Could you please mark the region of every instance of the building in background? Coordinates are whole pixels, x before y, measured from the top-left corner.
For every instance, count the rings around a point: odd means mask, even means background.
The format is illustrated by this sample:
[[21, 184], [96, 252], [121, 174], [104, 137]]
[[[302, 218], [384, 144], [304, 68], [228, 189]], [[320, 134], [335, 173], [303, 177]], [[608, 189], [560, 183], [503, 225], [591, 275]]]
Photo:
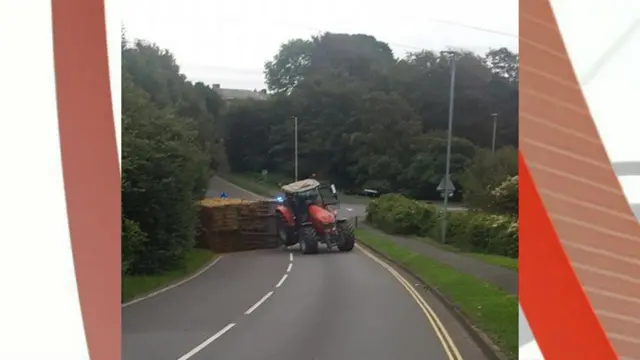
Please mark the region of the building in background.
[[251, 99], [260, 100], [266, 100], [268, 97], [266, 90], [257, 90], [235, 89], [229, 89], [221, 88], [220, 84], [213, 84], [212, 86], [214, 90], [218, 92], [222, 98], [226, 101], [239, 100]]

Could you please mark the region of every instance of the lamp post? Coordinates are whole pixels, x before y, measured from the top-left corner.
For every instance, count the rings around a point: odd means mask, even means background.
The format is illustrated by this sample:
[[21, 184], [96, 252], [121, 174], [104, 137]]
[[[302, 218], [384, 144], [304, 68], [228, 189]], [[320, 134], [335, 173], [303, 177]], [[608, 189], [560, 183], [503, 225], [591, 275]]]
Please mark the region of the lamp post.
[[492, 145], [492, 154], [495, 154], [496, 133], [497, 125], [497, 121], [498, 113], [493, 113], [491, 115], [493, 119], [493, 126]]
[[293, 118], [294, 122], [294, 161], [295, 181], [298, 181], [298, 119], [295, 115]]
[[447, 148], [446, 155], [446, 163], [444, 183], [444, 189], [443, 214], [441, 224], [441, 237], [442, 243], [446, 244], [447, 217], [448, 215], [448, 203], [449, 193], [454, 189], [449, 189], [451, 151], [452, 135], [453, 114], [454, 108], [455, 83], [456, 67], [456, 58], [459, 54], [454, 51], [442, 51], [441, 54], [451, 55], [451, 61], [450, 59], [451, 69], [449, 103], [448, 126]]

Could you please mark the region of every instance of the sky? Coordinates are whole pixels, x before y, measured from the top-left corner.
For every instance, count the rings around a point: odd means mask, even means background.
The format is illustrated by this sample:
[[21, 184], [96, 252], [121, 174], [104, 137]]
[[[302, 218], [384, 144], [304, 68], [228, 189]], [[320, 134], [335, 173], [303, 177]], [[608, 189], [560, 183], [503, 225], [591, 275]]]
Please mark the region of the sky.
[[263, 63], [273, 58], [282, 43], [294, 38], [308, 38], [321, 32], [365, 33], [389, 44], [397, 58], [409, 52], [423, 49], [440, 50], [452, 47], [483, 53], [492, 48], [506, 47], [514, 51], [518, 51], [518, 0], [401, 0], [373, 2], [362, 0], [330, 0], [310, 2], [303, 6], [301, 1], [285, 0], [246, 0], [224, 1], [200, 0], [135, 0], [122, 2], [122, 22], [129, 39], [141, 39], [153, 42], [174, 54], [182, 72], [192, 81], [201, 81], [207, 84], [219, 84], [224, 88], [249, 89], [264, 89]]

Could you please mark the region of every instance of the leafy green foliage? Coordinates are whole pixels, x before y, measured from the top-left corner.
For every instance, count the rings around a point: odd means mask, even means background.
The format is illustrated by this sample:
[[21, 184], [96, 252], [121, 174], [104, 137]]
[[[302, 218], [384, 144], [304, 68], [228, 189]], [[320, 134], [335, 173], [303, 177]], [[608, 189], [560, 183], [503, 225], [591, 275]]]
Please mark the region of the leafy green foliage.
[[488, 150], [483, 149], [476, 154], [470, 165], [462, 175], [460, 181], [464, 190], [463, 195], [466, 204], [474, 208], [485, 211], [517, 215], [518, 209], [518, 158], [517, 151], [509, 146], [498, 150], [493, 154]]
[[141, 231], [138, 224], [134, 221], [123, 218], [122, 221], [122, 275], [126, 275], [130, 273], [134, 264], [138, 262], [140, 258], [144, 256], [144, 247], [149, 237]]
[[[478, 253], [492, 254], [518, 258], [518, 222], [515, 217], [507, 215], [497, 215], [488, 213], [471, 211], [449, 213], [447, 220], [447, 243], [461, 250]], [[429, 236], [439, 240], [441, 236], [441, 219], [438, 207], [421, 201], [413, 200], [398, 194], [386, 194], [371, 202], [367, 207], [367, 221], [378, 228], [389, 233], [406, 235]]]
[[215, 91], [201, 83], [195, 84], [186, 81], [170, 53], [151, 44], [138, 42], [132, 47], [122, 46], [122, 124], [123, 128], [122, 155], [123, 270], [125, 274], [151, 274], [179, 268], [183, 265], [185, 254], [193, 248], [199, 219], [195, 202], [204, 195], [211, 172], [226, 161], [221, 140], [218, 120], [224, 104]]
[[[331, 180], [347, 191], [374, 188], [382, 192], [396, 192], [420, 199], [440, 199], [436, 187], [444, 176], [447, 140], [450, 70], [450, 56], [426, 50], [410, 54], [402, 59], [395, 59], [388, 45], [371, 36], [327, 33], [307, 39], [293, 39], [283, 44], [273, 59], [265, 64], [265, 78], [272, 96], [266, 101], [239, 101], [229, 108], [225, 121], [225, 139], [232, 171], [256, 173], [266, 169], [271, 173], [294, 174], [294, 117], [298, 118], [299, 175], [303, 177], [313, 173]], [[457, 76], [451, 164], [452, 179], [459, 189], [464, 189], [463, 177], [481, 149], [491, 146], [492, 130], [491, 113], [500, 113], [496, 135], [496, 147], [517, 146], [518, 77], [518, 56], [505, 49], [496, 49], [482, 56], [469, 52], [462, 52], [457, 62]], [[460, 200], [463, 192], [458, 190], [452, 200]]]

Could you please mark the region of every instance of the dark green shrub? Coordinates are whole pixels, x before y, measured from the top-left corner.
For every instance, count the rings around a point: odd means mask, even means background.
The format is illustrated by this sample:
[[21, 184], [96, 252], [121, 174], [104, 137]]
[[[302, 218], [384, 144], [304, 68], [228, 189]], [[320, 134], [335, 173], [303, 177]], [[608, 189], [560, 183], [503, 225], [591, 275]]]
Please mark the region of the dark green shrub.
[[148, 240], [147, 235], [141, 231], [137, 222], [122, 217], [122, 224], [121, 252], [122, 256], [122, 275], [126, 275], [133, 272], [135, 273], [135, 266], [138, 260], [143, 253], [145, 244]]
[[[492, 254], [513, 257], [518, 257], [518, 223], [516, 218], [509, 215], [498, 215], [475, 211], [465, 211], [463, 212], [449, 212], [447, 220], [447, 243], [464, 251]], [[398, 194], [387, 194], [371, 202], [367, 208], [367, 221], [378, 228], [389, 233], [404, 235], [430, 236], [440, 242], [441, 236], [441, 215], [439, 207], [427, 204], [423, 202], [410, 199]]]
[[414, 234], [427, 234], [433, 226], [436, 217], [437, 211], [436, 207], [425, 203], [413, 200], [398, 194], [386, 194], [371, 202], [367, 208], [367, 220], [382, 230], [392, 233], [409, 235]]

